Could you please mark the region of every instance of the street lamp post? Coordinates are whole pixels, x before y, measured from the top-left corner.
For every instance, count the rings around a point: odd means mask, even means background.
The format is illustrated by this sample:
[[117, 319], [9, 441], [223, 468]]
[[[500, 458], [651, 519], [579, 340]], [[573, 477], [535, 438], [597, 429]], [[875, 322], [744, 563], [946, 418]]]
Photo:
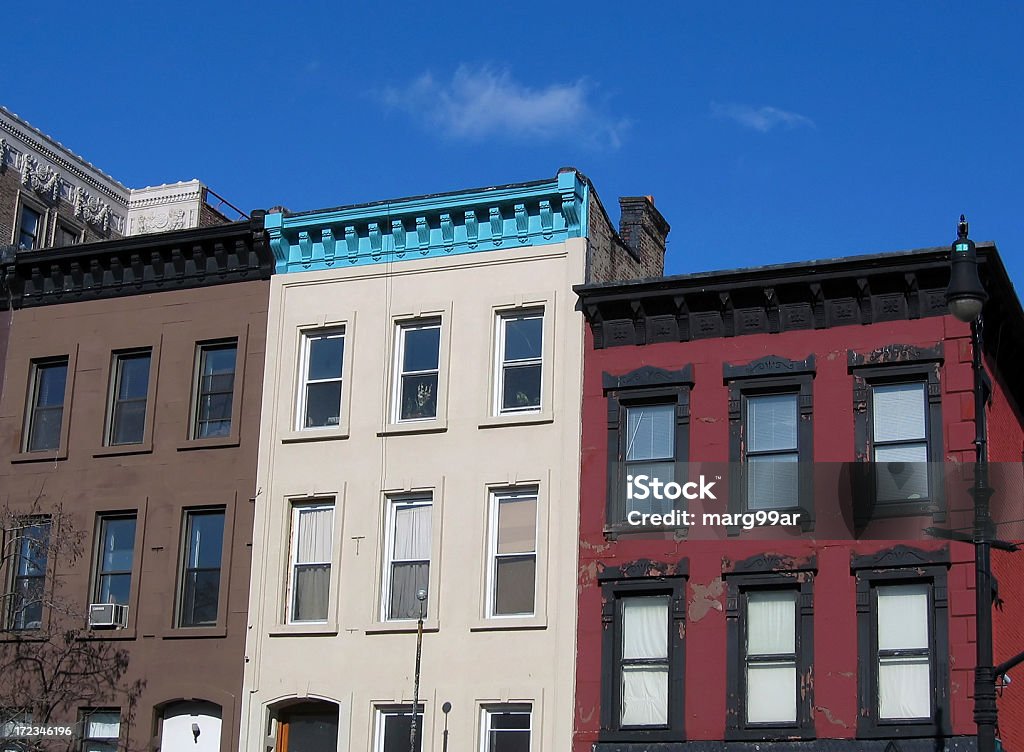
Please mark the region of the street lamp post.
[[427, 590], [421, 589], [415, 594], [419, 603], [419, 615], [417, 623], [417, 639], [414, 676], [414, 687], [412, 713], [410, 729], [410, 752], [416, 752], [419, 691], [421, 667], [421, 658], [424, 614], [424, 607], [427, 595]]
[[972, 494], [974, 502], [974, 520], [972, 540], [975, 550], [976, 596], [976, 663], [974, 687], [974, 715], [978, 736], [977, 752], [994, 752], [997, 717], [995, 670], [993, 663], [993, 640], [991, 550], [994, 536], [989, 504], [992, 491], [988, 482], [987, 424], [986, 407], [989, 388], [982, 358], [983, 344], [983, 322], [982, 309], [988, 296], [979, 278], [975, 244], [968, 238], [968, 223], [962, 214], [958, 226], [958, 238], [952, 245], [950, 282], [946, 292], [946, 301], [952, 315], [971, 326], [973, 385], [975, 412], [975, 467]]

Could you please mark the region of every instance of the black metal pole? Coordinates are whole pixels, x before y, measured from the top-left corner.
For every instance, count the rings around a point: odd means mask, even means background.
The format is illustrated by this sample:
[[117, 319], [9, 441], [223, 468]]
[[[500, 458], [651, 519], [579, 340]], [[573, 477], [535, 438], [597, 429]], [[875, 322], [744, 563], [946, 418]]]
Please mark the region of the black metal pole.
[[423, 603], [423, 598], [419, 598], [420, 608], [419, 617], [417, 623], [417, 640], [414, 675], [414, 686], [412, 715], [410, 729], [410, 752], [416, 752], [418, 707], [421, 666], [421, 658], [424, 614]]
[[995, 678], [993, 663], [993, 639], [991, 553], [993, 534], [989, 505], [989, 500], [992, 492], [988, 482], [987, 453], [986, 388], [983, 360], [983, 320], [980, 315], [971, 324], [976, 436], [974, 441], [976, 457], [973, 491], [974, 503], [974, 534], [976, 581], [976, 665], [974, 689], [974, 717], [978, 734], [978, 752], [994, 752], [997, 715]]

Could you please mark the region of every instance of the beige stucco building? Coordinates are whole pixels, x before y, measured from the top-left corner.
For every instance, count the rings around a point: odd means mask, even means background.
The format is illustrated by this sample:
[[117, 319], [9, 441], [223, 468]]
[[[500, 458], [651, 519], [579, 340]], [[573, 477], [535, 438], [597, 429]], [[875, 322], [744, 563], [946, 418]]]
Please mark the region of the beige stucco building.
[[424, 615], [416, 748], [544, 751], [569, 748], [572, 733], [583, 323], [571, 287], [583, 281], [660, 275], [668, 226], [647, 199], [624, 199], [621, 232], [616, 234], [587, 179], [571, 168], [543, 181], [306, 213], [267, 215], [266, 225], [278, 264], [271, 291], [243, 705], [241, 752], [408, 751], [416, 675], [417, 616]]

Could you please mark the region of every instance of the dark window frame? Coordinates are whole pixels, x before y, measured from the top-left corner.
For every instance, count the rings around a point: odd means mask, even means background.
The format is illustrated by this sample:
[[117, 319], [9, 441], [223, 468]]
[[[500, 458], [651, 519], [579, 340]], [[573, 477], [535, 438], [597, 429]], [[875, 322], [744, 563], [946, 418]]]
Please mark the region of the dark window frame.
[[[230, 440], [237, 432], [236, 424], [238, 409], [237, 403], [240, 398], [238, 394], [241, 346], [239, 339], [234, 337], [222, 339], [197, 342], [195, 356], [194, 390], [190, 420], [189, 437], [192, 441], [208, 441], [217, 442]], [[207, 353], [232, 348], [236, 351], [231, 383], [231, 409], [228, 419], [228, 429], [226, 433], [218, 433], [211, 435], [204, 435], [201, 428], [202, 423], [224, 423], [224, 419], [203, 418], [202, 402], [204, 397], [216, 394], [227, 394], [227, 391], [205, 391], [203, 386], [204, 374]]]
[[[949, 680], [950, 673], [949, 632], [949, 609], [947, 579], [950, 562], [948, 548], [924, 551], [904, 546], [896, 546], [874, 554], [851, 557], [851, 572], [856, 576], [856, 599], [858, 646], [858, 738], [942, 737], [951, 735]], [[879, 711], [876, 589], [879, 585], [922, 584], [930, 585], [929, 640], [930, 658], [929, 662], [932, 693], [930, 719], [887, 720], [879, 718]]]
[[[603, 391], [607, 401], [607, 487], [605, 533], [610, 539], [627, 532], [644, 532], [647, 528], [629, 525], [626, 521], [625, 491], [626, 479], [625, 442], [628, 407], [647, 405], [673, 405], [675, 409], [675, 427], [674, 444], [675, 478], [678, 483], [683, 477], [689, 453], [690, 393], [694, 385], [692, 364], [677, 370], [667, 370], [651, 366], [645, 366], [619, 376], [603, 373], [602, 378]], [[681, 497], [676, 502], [676, 508], [681, 510], [685, 500]]]
[[[120, 741], [124, 734], [125, 721], [120, 707], [89, 707], [79, 709], [79, 726], [80, 732], [78, 749], [83, 752], [87, 749], [95, 749], [97, 745], [103, 745], [114, 748], [111, 752], [115, 752], [120, 749]], [[90, 737], [86, 736], [90, 716], [101, 713], [114, 713], [118, 714], [119, 720], [118, 737]]]
[[[802, 532], [814, 530], [814, 501], [813, 468], [814, 452], [813, 401], [813, 383], [816, 373], [815, 355], [811, 354], [801, 362], [775, 355], [768, 355], [744, 365], [723, 364], [723, 383], [728, 387], [729, 445], [730, 472], [728, 513], [735, 514], [751, 511], [747, 503], [746, 443], [747, 439], [747, 397], [792, 394], [797, 396], [797, 415], [798, 493], [797, 504], [776, 510], [785, 513], [799, 513]], [[729, 535], [739, 535], [742, 528], [732, 525], [728, 530]]]
[[[127, 603], [119, 604], [130, 608], [136, 582], [135, 570], [136, 566], [136, 555], [139, 543], [138, 510], [119, 512], [104, 512], [97, 514], [94, 550], [95, 561], [90, 589], [90, 603], [110, 603], [100, 598], [103, 577], [129, 575], [129, 581]], [[110, 521], [132, 519], [135, 524], [133, 539], [131, 565], [128, 570], [104, 570], [103, 559], [103, 550], [105, 538], [106, 524]]]
[[[35, 515], [19, 519], [18, 526], [5, 532], [10, 536], [5, 541], [5, 552], [9, 541], [12, 545], [13, 551], [9, 554], [6, 580], [7, 590], [10, 594], [10, 602], [5, 604], [4, 627], [6, 631], [28, 632], [41, 629], [46, 618], [45, 589], [50, 566], [49, 557], [51, 547], [52, 519], [49, 515]], [[25, 575], [19, 574], [24, 557], [23, 546], [27, 542], [40, 539], [28, 536], [27, 532], [31, 529], [45, 527], [46, 531], [41, 538], [43, 548], [42, 563], [42, 573], [37, 575]], [[40, 610], [39, 626], [26, 626], [23, 615], [30, 604], [23, 601], [20, 583], [25, 581], [37, 581], [38, 602]]]
[[[225, 536], [228, 531], [227, 509], [223, 506], [188, 508], [183, 511], [181, 553], [175, 613], [175, 628], [186, 629], [195, 629], [216, 627], [221, 621], [222, 592], [225, 551]], [[186, 600], [186, 581], [191, 573], [216, 571], [218, 587], [216, 616], [213, 622], [187, 622], [185, 618]], [[207, 567], [190, 567], [192, 534], [192, 522], [195, 516], [220, 514], [222, 518], [222, 534], [220, 544], [219, 566], [215, 568]]]
[[[621, 567], [607, 567], [598, 576], [602, 592], [602, 624], [600, 742], [676, 742], [685, 740], [685, 663], [686, 585], [688, 578], [688, 561], [684, 558], [674, 565], [642, 559]], [[621, 716], [620, 701], [621, 673], [622, 601], [629, 597], [669, 595], [668, 652], [668, 724], [663, 726], [621, 728], [619, 721]]]
[[[726, 736], [728, 740], [758, 740], [815, 739], [813, 687], [814, 655], [813, 635], [814, 607], [813, 587], [817, 568], [814, 556], [800, 563], [769, 554], [761, 554], [740, 562], [724, 575], [727, 585], [726, 616], [727, 651], [727, 717]], [[746, 652], [747, 622], [746, 597], [750, 592], [781, 591], [796, 592], [795, 635], [795, 659], [797, 682], [796, 720], [792, 722], [747, 723], [746, 719]]]
[[[931, 515], [933, 522], [945, 522], [946, 505], [941, 468], [943, 453], [942, 391], [940, 373], [943, 361], [942, 343], [930, 348], [902, 345], [892, 345], [880, 348], [867, 355], [848, 350], [848, 370], [853, 379], [853, 401], [855, 456], [861, 467], [855, 468], [855, 498], [862, 500], [854, 509], [855, 523], [861, 527], [874, 518]], [[878, 503], [873, 434], [873, 386], [894, 384], [924, 384], [927, 403], [926, 412], [926, 441], [928, 449], [928, 481], [929, 497], [925, 499]]]
[[[114, 448], [135, 446], [146, 442], [150, 420], [150, 393], [153, 385], [154, 351], [152, 347], [115, 351], [111, 357], [108, 400], [104, 436], [104, 447]], [[146, 393], [145, 398], [121, 399], [118, 395], [122, 382], [122, 365], [124, 361], [141, 357], [148, 356], [149, 362], [149, 371], [147, 376]], [[137, 441], [115, 442], [114, 435], [120, 407], [129, 402], [141, 402], [143, 418], [141, 434]]]
[[13, 244], [21, 251], [24, 217], [24, 211], [29, 210], [38, 216], [37, 224], [32, 246], [22, 250], [31, 251], [40, 250], [47, 247], [46, 230], [47, 210], [45, 206], [33, 200], [27, 198], [25, 194], [20, 193], [14, 230]]
[[[64, 445], [65, 411], [68, 405], [72, 358], [68, 355], [33, 359], [30, 364], [28, 395], [23, 431], [23, 452], [27, 454], [49, 454], [61, 452]], [[40, 370], [55, 366], [63, 366], [65, 370], [65, 385], [60, 406], [38, 406]], [[51, 410], [55, 412], [59, 410], [60, 420], [57, 432], [57, 445], [33, 448], [36, 417], [39, 410]]]

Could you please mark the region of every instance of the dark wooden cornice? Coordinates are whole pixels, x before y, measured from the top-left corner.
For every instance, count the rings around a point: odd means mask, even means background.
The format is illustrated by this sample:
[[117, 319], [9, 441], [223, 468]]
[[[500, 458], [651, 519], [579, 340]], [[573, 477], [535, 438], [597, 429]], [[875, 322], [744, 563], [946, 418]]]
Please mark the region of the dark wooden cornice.
[[255, 212], [251, 220], [188, 230], [158, 233], [60, 248], [18, 252], [12, 265], [7, 266], [7, 282], [14, 308], [20, 308], [201, 287], [270, 278], [274, 267], [273, 256], [266, 241], [262, 212]]
[[[949, 279], [949, 246], [910, 251], [682, 275], [616, 283], [576, 285], [573, 290], [579, 295], [578, 305], [591, 327], [595, 348], [675, 342], [818, 329], [947, 315], [945, 292]], [[995, 363], [1019, 410], [1024, 406], [1024, 312], [994, 242], [977, 243], [981, 279], [990, 296], [984, 308], [986, 352]]]

